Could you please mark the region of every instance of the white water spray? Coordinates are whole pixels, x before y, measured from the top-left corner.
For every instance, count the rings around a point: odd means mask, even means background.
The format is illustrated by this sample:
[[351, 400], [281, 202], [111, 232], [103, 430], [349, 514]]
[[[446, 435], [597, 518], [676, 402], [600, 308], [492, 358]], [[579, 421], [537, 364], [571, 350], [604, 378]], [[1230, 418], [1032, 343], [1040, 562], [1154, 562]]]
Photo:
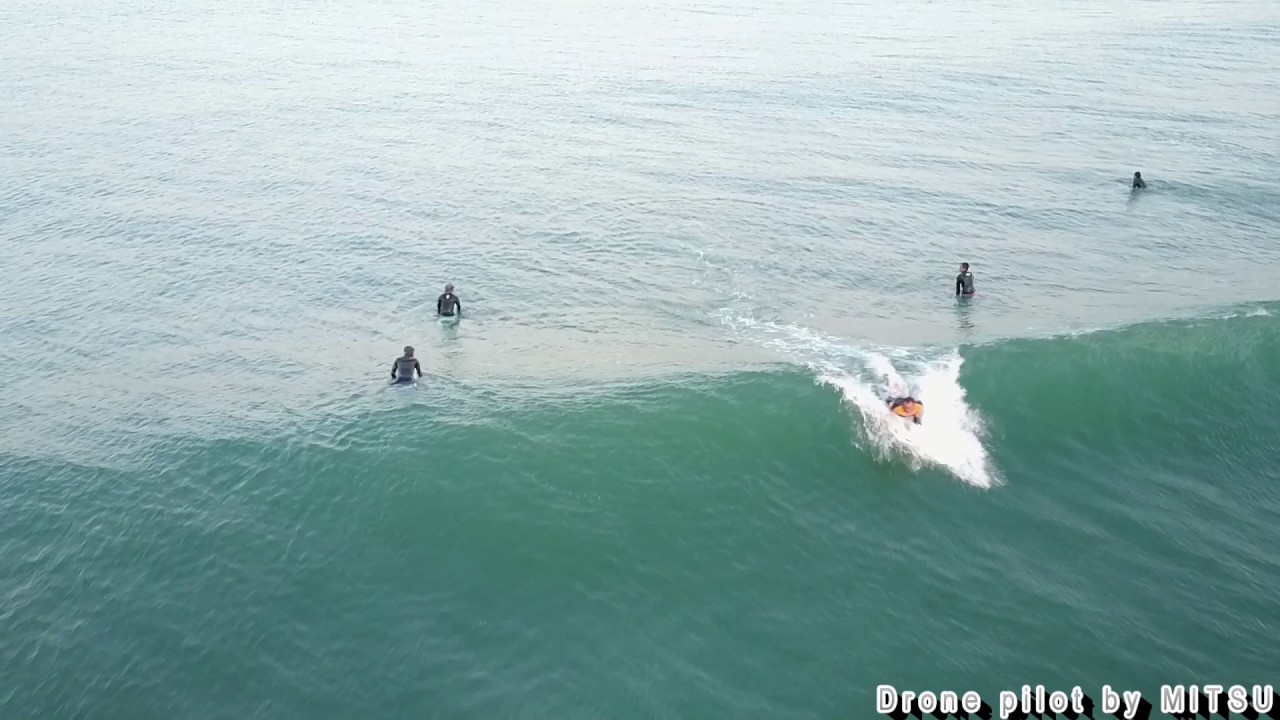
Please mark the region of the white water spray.
[[[943, 468], [962, 481], [986, 489], [999, 482], [981, 440], [983, 430], [980, 415], [967, 404], [959, 376], [963, 360], [957, 352], [931, 353], [901, 348], [863, 349], [807, 328], [766, 322], [736, 316], [723, 318], [726, 325], [805, 364], [815, 372], [817, 381], [838, 390], [844, 403], [859, 412], [858, 440], [880, 460], [904, 459], [914, 470], [928, 465]], [[902, 389], [922, 401], [924, 408], [923, 424], [917, 426], [889, 412], [884, 399], [892, 387]]]

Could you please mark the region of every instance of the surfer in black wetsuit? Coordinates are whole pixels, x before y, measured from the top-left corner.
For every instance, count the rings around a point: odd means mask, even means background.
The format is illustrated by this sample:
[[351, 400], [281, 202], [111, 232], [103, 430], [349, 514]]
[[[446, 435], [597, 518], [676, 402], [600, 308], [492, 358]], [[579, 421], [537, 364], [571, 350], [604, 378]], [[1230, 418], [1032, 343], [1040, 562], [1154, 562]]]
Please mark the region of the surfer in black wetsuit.
[[913, 423], [918, 425], [922, 424], [923, 404], [911, 396], [891, 399], [887, 404], [891, 412], [900, 417], [912, 419]]
[[411, 345], [404, 348], [404, 355], [396, 359], [391, 370], [391, 376], [393, 380], [398, 383], [408, 383], [413, 381], [415, 371], [418, 378], [422, 377], [422, 372], [419, 361], [414, 356], [414, 349]]
[[446, 284], [445, 291], [438, 299], [437, 304], [437, 309], [438, 315], [445, 317], [452, 317], [456, 315], [460, 317], [461, 313], [461, 306], [460, 301], [457, 296], [453, 293], [454, 287], [452, 284]]
[[960, 271], [956, 278], [956, 297], [972, 297], [975, 293], [974, 278], [969, 269], [969, 263], [965, 262], [960, 264]]
[[1147, 189], [1147, 185], [1141, 176], [1141, 172], [1135, 172], [1133, 177], [1132, 188], [1136, 190], [1140, 189], [1144, 190]]

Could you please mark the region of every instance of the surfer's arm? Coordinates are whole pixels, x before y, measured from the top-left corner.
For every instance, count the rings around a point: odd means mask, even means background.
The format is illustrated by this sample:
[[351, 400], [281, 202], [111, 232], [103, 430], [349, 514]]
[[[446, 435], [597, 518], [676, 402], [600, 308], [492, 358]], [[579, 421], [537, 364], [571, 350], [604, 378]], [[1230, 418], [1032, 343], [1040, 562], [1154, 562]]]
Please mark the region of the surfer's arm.
[[957, 275], [956, 282], [956, 296], [961, 295], [963, 286], [963, 281], [961, 277]]
[[391, 378], [396, 380], [397, 374], [397, 362], [393, 362], [391, 370]]
[[423, 374], [421, 368], [420, 364], [416, 359], [414, 366], [418, 377], [421, 378]]
[[455, 298], [456, 315], [460, 318], [462, 314], [462, 308], [460, 300]]
[[437, 315], [443, 314], [443, 296], [440, 296], [437, 301]]

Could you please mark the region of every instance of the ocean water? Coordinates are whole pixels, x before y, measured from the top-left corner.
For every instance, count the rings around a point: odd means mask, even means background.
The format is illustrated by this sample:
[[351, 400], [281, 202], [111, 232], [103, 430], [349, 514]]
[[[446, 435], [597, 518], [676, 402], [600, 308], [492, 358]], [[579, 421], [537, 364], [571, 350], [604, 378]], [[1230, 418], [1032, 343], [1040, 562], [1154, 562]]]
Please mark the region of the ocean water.
[[[174, 6], [134, 0], [11, 0], [0, 5], [0, 591], [0, 719], [676, 718], [801, 720], [875, 716], [875, 686], [993, 693], [1022, 686], [1140, 689], [1154, 701], [1162, 683], [1275, 683], [1280, 638], [1280, 292], [1280, 7], [1269, 1], [871, 2], [731, 0], [630, 2], [217, 1]], [[885, 416], [880, 398], [886, 373], [925, 401], [925, 425], [911, 429]], [[412, 343], [429, 376], [413, 387], [387, 385], [391, 360]], [[437, 323], [431, 305], [445, 282], [456, 283], [465, 312], [457, 326]], [[973, 263], [979, 296], [958, 304], [951, 285], [959, 261]], [[1135, 169], [1152, 187], [1128, 191]]]

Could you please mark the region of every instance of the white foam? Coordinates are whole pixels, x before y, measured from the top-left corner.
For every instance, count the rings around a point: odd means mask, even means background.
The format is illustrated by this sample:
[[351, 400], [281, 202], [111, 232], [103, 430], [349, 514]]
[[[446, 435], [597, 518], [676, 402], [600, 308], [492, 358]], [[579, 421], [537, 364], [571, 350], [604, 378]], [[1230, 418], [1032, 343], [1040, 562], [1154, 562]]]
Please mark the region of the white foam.
[[[858, 440], [862, 446], [882, 461], [904, 460], [915, 470], [927, 466], [941, 467], [959, 479], [975, 487], [988, 488], [999, 482], [982, 441], [983, 427], [979, 413], [968, 405], [958, 376], [964, 359], [954, 350], [941, 352], [904, 348], [862, 348], [808, 328], [762, 321], [727, 313], [721, 319], [729, 327], [783, 353], [814, 370], [818, 382], [836, 389], [845, 403], [859, 413]], [[884, 404], [885, 376], [924, 403], [924, 422], [918, 426], [892, 414]]]
[[925, 363], [914, 371], [903, 371], [902, 378], [912, 388], [911, 393], [924, 404], [924, 423], [915, 425], [892, 414], [874, 387], [853, 373], [827, 370], [818, 377], [819, 381], [838, 390], [847, 404], [859, 412], [861, 421], [859, 431], [868, 449], [885, 461], [901, 456], [914, 470], [929, 465], [943, 468], [961, 480], [976, 487], [989, 488], [997, 482], [983, 443], [981, 418], [965, 401], [965, 392], [958, 380], [963, 359], [957, 355], [948, 359]]

